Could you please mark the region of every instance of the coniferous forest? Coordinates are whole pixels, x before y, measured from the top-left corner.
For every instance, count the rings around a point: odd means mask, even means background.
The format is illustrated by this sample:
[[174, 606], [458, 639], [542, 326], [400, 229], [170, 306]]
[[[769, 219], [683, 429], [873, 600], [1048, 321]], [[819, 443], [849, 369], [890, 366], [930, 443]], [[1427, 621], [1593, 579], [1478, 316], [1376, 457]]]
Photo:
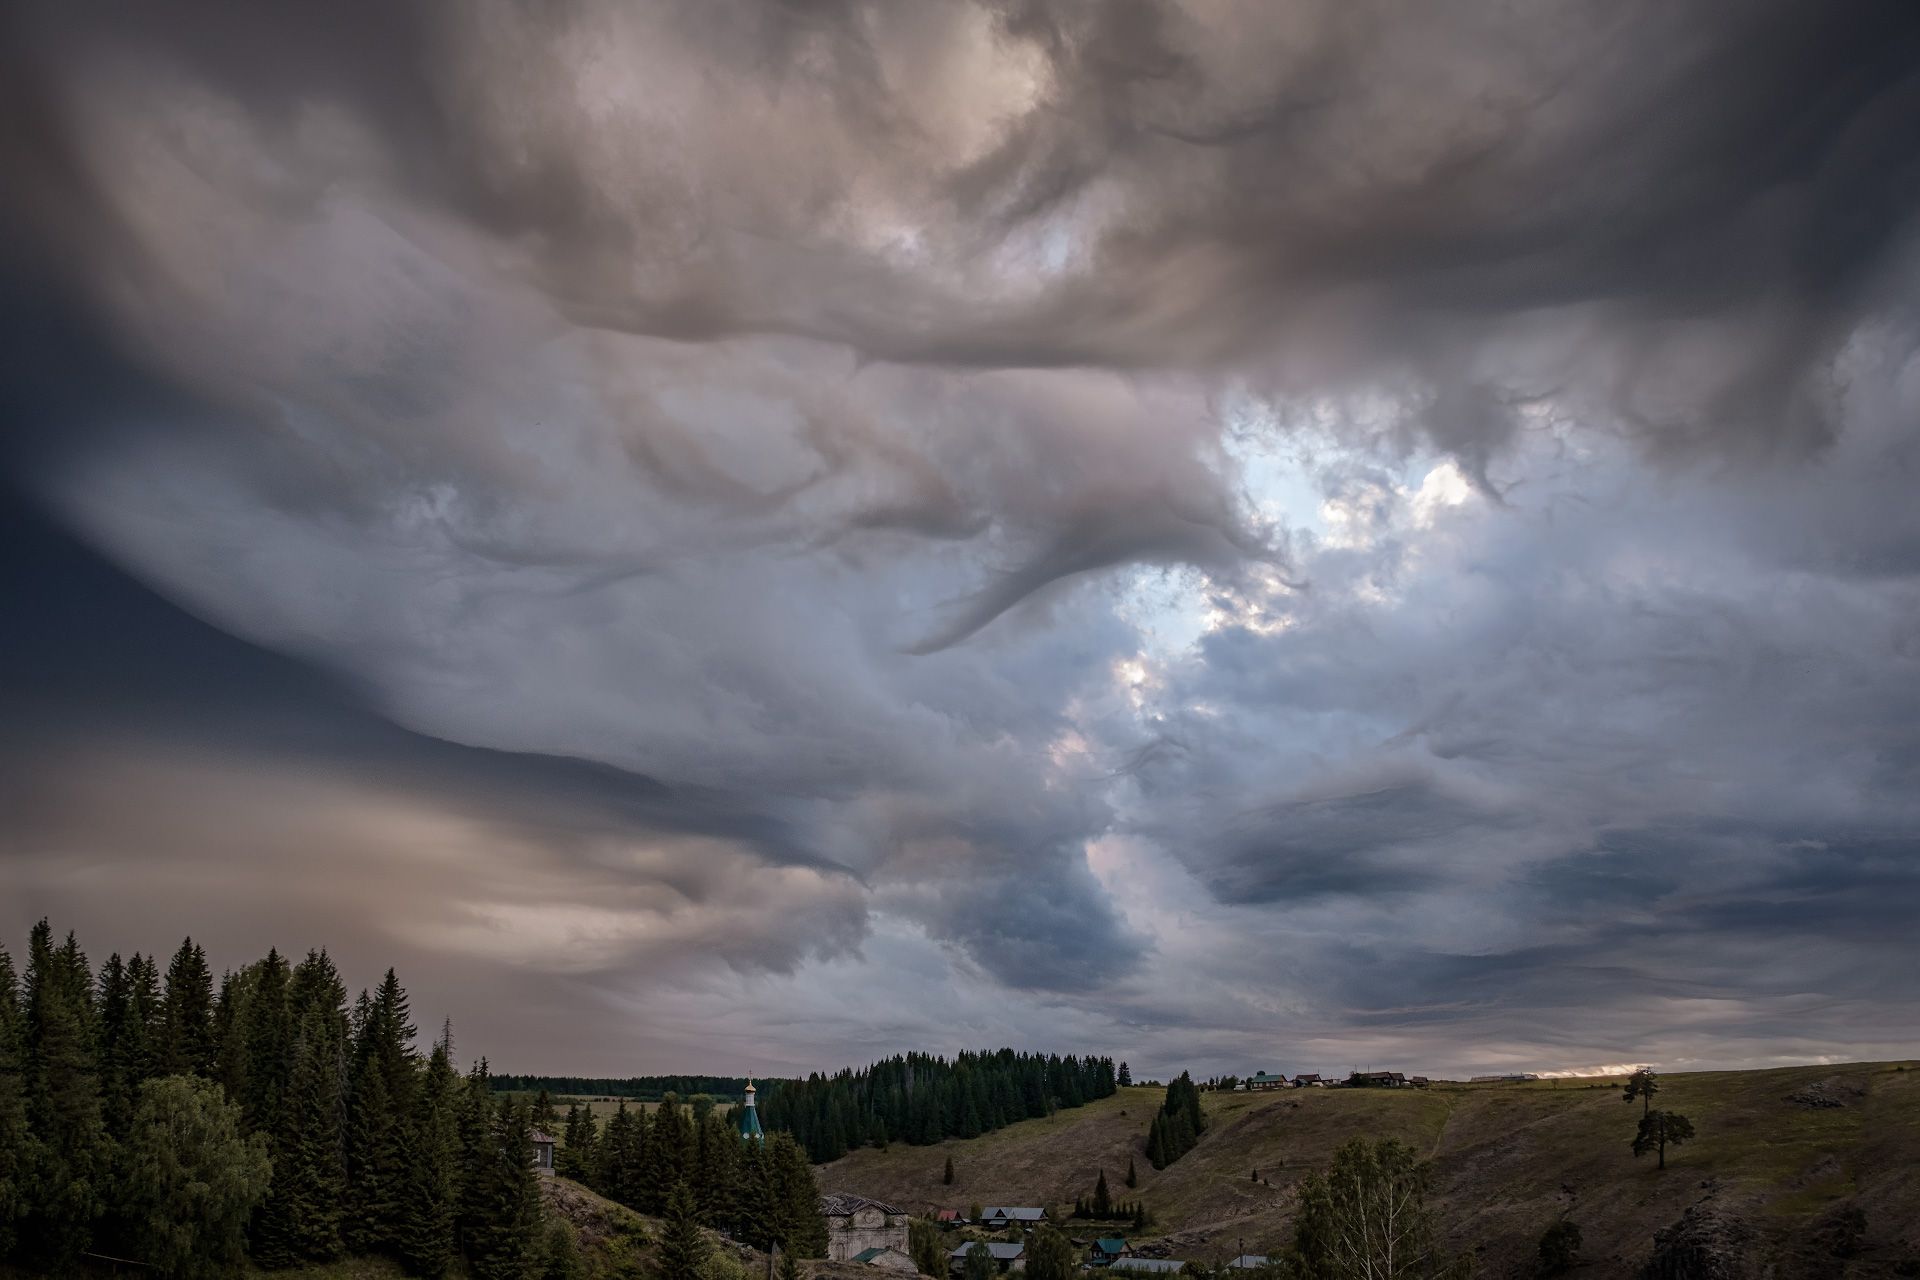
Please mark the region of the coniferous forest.
[[494, 1095], [483, 1060], [464, 1076], [454, 1070], [450, 1031], [423, 1052], [416, 1046], [407, 995], [393, 972], [353, 1002], [327, 953], [314, 950], [292, 965], [276, 951], [215, 983], [202, 949], [187, 940], [163, 967], [156, 957], [111, 955], [95, 970], [71, 932], [58, 944], [45, 920], [33, 928], [21, 972], [0, 946], [0, 1258], [39, 1274], [70, 1275], [85, 1257], [131, 1260], [169, 1277], [224, 1274], [245, 1258], [271, 1268], [356, 1254], [388, 1255], [419, 1277], [441, 1277], [462, 1265], [474, 1280], [527, 1277], [544, 1268], [547, 1237], [525, 1106]]
[[863, 1068], [785, 1082], [761, 1103], [762, 1123], [769, 1130], [790, 1132], [816, 1164], [832, 1161], [856, 1146], [894, 1141], [928, 1145], [950, 1137], [971, 1138], [1020, 1120], [1041, 1117], [1111, 1095], [1117, 1090], [1113, 1059], [1017, 1053], [1003, 1049], [989, 1052], [963, 1052], [951, 1060], [921, 1053], [897, 1056]]

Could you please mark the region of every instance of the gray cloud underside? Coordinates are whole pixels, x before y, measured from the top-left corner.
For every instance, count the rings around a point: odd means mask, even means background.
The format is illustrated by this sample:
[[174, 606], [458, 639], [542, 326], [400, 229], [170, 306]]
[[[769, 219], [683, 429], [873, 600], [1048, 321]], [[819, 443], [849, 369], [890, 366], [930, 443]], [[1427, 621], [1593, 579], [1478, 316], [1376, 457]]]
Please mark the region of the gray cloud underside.
[[[1920, 1011], [1878, 976], [1909, 962], [1920, 822], [1920, 516], [1914, 515], [1920, 11], [1905, 2], [1543, 5], [749, 4], [654, 5], [11, 6], [0, 24], [5, 467], [42, 570], [22, 573], [3, 749], [16, 764], [0, 854], [27, 907], [138, 930], [143, 915], [87, 886], [118, 867], [198, 933], [196, 906], [229, 921], [231, 951], [309, 932], [408, 955], [429, 991], [498, 1036], [516, 1032], [462, 966], [550, 1014], [555, 1057], [614, 1069], [652, 1043], [789, 1066], [952, 1035], [1041, 1036], [1222, 1070], [1291, 1043], [1311, 1069], [1413, 1052], [1436, 1064], [1646, 1057], [1747, 1060], [1910, 1046]], [[716, 998], [784, 1030], [779, 1048], [701, 1016]], [[613, 1008], [633, 1025], [580, 1033], [558, 1011]], [[891, 1012], [851, 1015], [833, 995], [852, 982]]]

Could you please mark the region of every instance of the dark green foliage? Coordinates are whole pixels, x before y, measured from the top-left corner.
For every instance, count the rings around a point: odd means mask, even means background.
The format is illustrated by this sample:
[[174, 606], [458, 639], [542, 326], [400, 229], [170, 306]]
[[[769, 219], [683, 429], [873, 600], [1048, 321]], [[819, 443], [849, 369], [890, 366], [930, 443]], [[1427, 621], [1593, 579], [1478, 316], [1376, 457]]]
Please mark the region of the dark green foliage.
[[279, 1119], [270, 1144], [275, 1169], [270, 1194], [253, 1227], [254, 1254], [266, 1266], [287, 1266], [303, 1260], [326, 1261], [338, 1255], [342, 1249], [341, 1222], [345, 1194], [343, 1137], [341, 1119], [344, 1051], [338, 1027], [326, 1010], [316, 1006], [308, 1010], [295, 1041], [293, 1062], [285, 1103], [276, 1108]]
[[1129, 1156], [1125, 1184], [1129, 1189], [1138, 1187], [1137, 1172], [1133, 1158]]
[[[464, 1173], [469, 1182], [465, 1203], [473, 1211], [465, 1240], [469, 1275], [475, 1280], [522, 1280], [538, 1261], [543, 1240], [540, 1192], [533, 1166], [527, 1111], [503, 1097], [491, 1112], [491, 1122], [484, 1140], [472, 1155], [473, 1162]], [[481, 1108], [488, 1107], [482, 1083]]]
[[1131, 1087], [1133, 1082], [1130, 1069], [1127, 1063], [1123, 1061], [1118, 1066], [1117, 1083], [1119, 1087]]
[[573, 1227], [563, 1219], [556, 1217], [549, 1222], [546, 1235], [543, 1267], [540, 1273], [542, 1280], [587, 1280], [587, 1272]]
[[1643, 1119], [1650, 1111], [1651, 1098], [1659, 1092], [1660, 1086], [1656, 1073], [1651, 1068], [1641, 1068], [1630, 1075], [1622, 1093], [1622, 1100], [1629, 1103], [1637, 1099], [1643, 1101]]
[[736, 1131], [723, 1114], [708, 1108], [694, 1126], [696, 1142], [691, 1183], [700, 1222], [716, 1229], [725, 1229], [733, 1222], [735, 1215], [735, 1195], [742, 1143]]
[[144, 1082], [129, 1134], [121, 1210], [131, 1220], [141, 1255], [167, 1277], [192, 1277], [221, 1274], [234, 1269], [242, 1259], [247, 1218], [267, 1194], [271, 1168], [264, 1135], [242, 1138], [240, 1110], [226, 1102], [219, 1084], [195, 1077], [173, 1076]]
[[[693, 1099], [703, 1096], [731, 1099], [742, 1095], [748, 1082], [747, 1077], [667, 1076], [605, 1078], [535, 1075], [496, 1074], [490, 1077], [496, 1092], [535, 1093], [544, 1090], [555, 1096], [594, 1097], [650, 1101], [658, 1101], [670, 1092], [681, 1099]], [[781, 1086], [781, 1080], [755, 1077], [761, 1103]]]
[[780, 1255], [777, 1274], [780, 1280], [800, 1280], [802, 1274], [800, 1265], [796, 1256], [789, 1252], [784, 1252]]
[[1150, 1126], [1146, 1154], [1152, 1167], [1163, 1169], [1193, 1148], [1205, 1127], [1199, 1092], [1188, 1073], [1184, 1072], [1168, 1085], [1165, 1101]]
[[598, 1185], [598, 1157], [599, 1135], [591, 1110], [571, 1103], [555, 1157], [556, 1172], [560, 1175], [589, 1185]]
[[28, 1169], [28, 1137], [23, 1077], [23, 1041], [16, 979], [10, 954], [0, 945], [0, 1258], [5, 1258], [14, 1248], [17, 1222], [25, 1210], [25, 1179]]
[[985, 1245], [976, 1243], [964, 1256], [963, 1280], [994, 1280], [997, 1274], [997, 1265]]
[[820, 1198], [811, 1165], [804, 1150], [787, 1133], [773, 1135], [765, 1146], [765, 1159], [773, 1209], [775, 1236], [782, 1249], [803, 1258], [825, 1257], [828, 1242], [825, 1220], [820, 1211]]
[[167, 970], [161, 1021], [160, 1071], [164, 1074], [212, 1076], [215, 1062], [213, 1031], [213, 986], [204, 951], [189, 939], [183, 941]]
[[1582, 1241], [1582, 1234], [1578, 1224], [1563, 1218], [1552, 1224], [1543, 1234], [1538, 1247], [1540, 1270], [1542, 1275], [1556, 1275], [1564, 1273], [1575, 1265]]
[[690, 1188], [682, 1181], [670, 1187], [665, 1204], [665, 1229], [661, 1244], [659, 1263], [661, 1280], [699, 1280], [701, 1268], [708, 1255], [707, 1241], [697, 1219], [693, 1197]]
[[1632, 1145], [1633, 1154], [1637, 1157], [1649, 1151], [1658, 1152], [1658, 1169], [1664, 1169], [1666, 1148], [1670, 1146], [1677, 1147], [1694, 1138], [1695, 1132], [1689, 1120], [1678, 1113], [1663, 1111], [1648, 1111], [1643, 1117]]
[[1142, 1231], [1148, 1226], [1149, 1217], [1143, 1202], [1136, 1202], [1132, 1221], [1134, 1228], [1138, 1231]]
[[1394, 1140], [1353, 1139], [1340, 1148], [1328, 1173], [1310, 1175], [1301, 1182], [1291, 1261], [1302, 1274], [1323, 1280], [1418, 1280], [1464, 1273], [1468, 1261], [1441, 1254], [1434, 1219], [1424, 1203], [1432, 1171], [1411, 1149]]
[[893, 1139], [921, 1146], [956, 1136], [970, 1138], [1025, 1118], [1043, 1117], [1062, 1107], [1071, 1108], [1115, 1092], [1115, 1069], [1111, 1059], [1046, 1056], [1004, 1050], [960, 1054], [951, 1060], [921, 1053], [899, 1056], [864, 1068], [788, 1082], [760, 1098], [761, 1123], [770, 1132], [779, 1129], [791, 1132], [817, 1164], [835, 1159], [856, 1147]]
[[395, 1251], [412, 1274], [435, 1280], [447, 1274], [457, 1258], [458, 1180], [460, 1165], [458, 1112], [463, 1086], [450, 1061], [450, 1044], [443, 1038], [433, 1050], [405, 1128], [405, 1189]]
[[247, 1053], [245, 1015], [251, 973], [256, 966], [239, 974], [229, 971], [223, 973], [214, 1006], [213, 1023], [214, 1055], [213, 1079], [221, 1085], [228, 1100], [243, 1101], [246, 1096]]
[[944, 1279], [947, 1273], [946, 1254], [938, 1227], [932, 1222], [922, 1218], [912, 1218], [909, 1223], [909, 1252], [920, 1274]]
[[942, 1180], [944, 1185], [950, 1185], [953, 1183], [955, 1174], [953, 1161], [951, 1155], [948, 1155], [945, 1161]]
[[1079, 1271], [1079, 1259], [1071, 1242], [1057, 1230], [1049, 1226], [1041, 1226], [1030, 1238], [1027, 1250], [1026, 1275], [1029, 1280], [1069, 1280]]
[[[249, 1132], [276, 1133], [279, 1126], [279, 1109], [286, 1094], [292, 1063], [293, 1034], [288, 1005], [289, 966], [274, 948], [254, 967], [244, 1017], [233, 1017], [244, 1045], [244, 1066], [239, 1095]], [[233, 983], [227, 983], [229, 998], [233, 993]]]
[[89, 975], [73, 935], [56, 951], [45, 919], [32, 929], [23, 994], [22, 1075], [27, 1139], [23, 1146], [25, 1174], [21, 1181], [20, 1246], [25, 1257], [57, 1275], [88, 1247], [107, 1192], [111, 1150], [102, 1120], [99, 1082], [93, 1060]]
[[1090, 1207], [1093, 1217], [1103, 1219], [1111, 1216], [1112, 1202], [1109, 1188], [1104, 1175], [1104, 1168], [1099, 1171]]

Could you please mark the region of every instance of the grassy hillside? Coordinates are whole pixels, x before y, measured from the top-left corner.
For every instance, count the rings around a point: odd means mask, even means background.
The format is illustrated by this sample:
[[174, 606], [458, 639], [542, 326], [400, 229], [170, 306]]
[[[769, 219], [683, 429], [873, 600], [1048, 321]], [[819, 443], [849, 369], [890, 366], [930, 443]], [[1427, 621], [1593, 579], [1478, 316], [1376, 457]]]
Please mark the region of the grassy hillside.
[[[858, 1192], [917, 1209], [1001, 1203], [1071, 1206], [1104, 1167], [1116, 1198], [1144, 1198], [1172, 1255], [1217, 1262], [1241, 1250], [1269, 1252], [1289, 1239], [1293, 1185], [1351, 1136], [1395, 1137], [1430, 1155], [1438, 1170], [1436, 1206], [1456, 1247], [1478, 1249], [1486, 1275], [1527, 1274], [1540, 1233], [1565, 1210], [1584, 1230], [1587, 1274], [1627, 1274], [1648, 1255], [1654, 1231], [1673, 1222], [1689, 1204], [1708, 1198], [1748, 1219], [1762, 1236], [1761, 1249], [1789, 1275], [1838, 1276], [1841, 1264], [1803, 1244], [1818, 1220], [1839, 1205], [1856, 1205], [1868, 1215], [1867, 1247], [1850, 1265], [1847, 1275], [1919, 1274], [1894, 1269], [1920, 1254], [1920, 1075], [1906, 1063], [1666, 1075], [1657, 1104], [1690, 1116], [1700, 1137], [1670, 1156], [1664, 1173], [1629, 1151], [1641, 1107], [1622, 1102], [1615, 1082], [1564, 1081], [1404, 1090], [1314, 1090], [1204, 1095], [1211, 1126], [1195, 1150], [1162, 1172], [1150, 1169], [1143, 1154], [1145, 1133], [1162, 1091], [1138, 1088], [1048, 1119], [1024, 1122], [976, 1140], [855, 1152], [819, 1171], [822, 1190]], [[1787, 1097], [1814, 1084], [1842, 1105], [1815, 1110]], [[1139, 1190], [1127, 1192], [1120, 1181], [1131, 1155], [1140, 1176]], [[949, 1154], [957, 1172], [953, 1187], [940, 1182]]]

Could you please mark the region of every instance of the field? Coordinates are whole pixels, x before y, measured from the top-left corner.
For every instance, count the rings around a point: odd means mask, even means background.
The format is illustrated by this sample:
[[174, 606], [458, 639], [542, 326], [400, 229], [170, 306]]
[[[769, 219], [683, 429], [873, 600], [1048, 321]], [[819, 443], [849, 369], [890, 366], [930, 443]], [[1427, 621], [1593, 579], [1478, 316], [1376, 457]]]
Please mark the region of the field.
[[[822, 1190], [861, 1193], [914, 1209], [993, 1204], [1044, 1204], [1057, 1211], [1088, 1193], [1103, 1168], [1115, 1197], [1144, 1199], [1170, 1255], [1216, 1263], [1239, 1252], [1274, 1252], [1290, 1238], [1293, 1185], [1353, 1136], [1397, 1137], [1433, 1159], [1436, 1171], [1435, 1204], [1453, 1247], [1477, 1251], [1485, 1276], [1528, 1275], [1539, 1235], [1565, 1211], [1583, 1228], [1587, 1275], [1629, 1274], [1649, 1255], [1653, 1233], [1707, 1198], [1751, 1222], [1780, 1275], [1838, 1276], [1842, 1264], [1805, 1243], [1817, 1221], [1840, 1205], [1858, 1206], [1867, 1216], [1866, 1246], [1844, 1273], [1855, 1276], [1910, 1274], [1903, 1265], [1920, 1257], [1920, 1071], [1908, 1062], [1666, 1075], [1656, 1105], [1686, 1114], [1699, 1132], [1696, 1141], [1671, 1152], [1665, 1172], [1629, 1151], [1641, 1106], [1622, 1102], [1616, 1082], [1573, 1081], [1438, 1086], [1425, 1090], [1309, 1090], [1203, 1095], [1211, 1125], [1196, 1149], [1164, 1171], [1152, 1171], [1143, 1155], [1145, 1131], [1163, 1091], [1135, 1087], [1097, 1103], [967, 1141], [856, 1152], [819, 1170]], [[1816, 1084], [1838, 1105], [1815, 1109], [1787, 1098]], [[1140, 1177], [1137, 1191], [1122, 1185], [1130, 1156]], [[955, 1185], [941, 1185], [942, 1166], [952, 1156]]]

